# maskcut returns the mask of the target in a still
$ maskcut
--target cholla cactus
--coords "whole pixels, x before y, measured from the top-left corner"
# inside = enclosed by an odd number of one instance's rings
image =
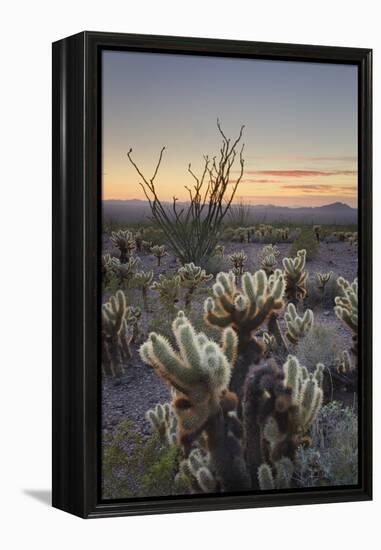
[[[240,243],[244,243],[246,239],[248,241],[249,239],[248,234],[248,230],[245,228],[240,227],[236,229],[233,234],[233,240],[239,241]]]
[[[277,260],[274,254],[269,254],[267,255],[262,257],[260,264],[261,269],[262,269],[269,275],[273,273],[277,265]]]
[[[119,230],[119,231],[111,233],[111,241],[114,247],[118,248],[120,252],[120,259],[119,257],[121,263],[126,263],[133,252],[136,248],[136,244],[132,234],[129,230]]]
[[[225,249],[226,248],[222,245],[217,245],[214,250],[214,255],[222,258],[224,257]]]
[[[197,288],[201,286],[205,282],[209,281],[213,278],[212,274],[207,274],[205,270],[191,262],[178,269],[178,275],[180,279],[180,286],[188,290],[187,291],[185,297],[185,306],[187,310],[190,307],[193,295]]]
[[[267,357],[271,355],[277,348],[277,344],[275,336],[265,331],[262,336],[262,338],[264,346],[264,353],[265,357]]]
[[[195,433],[203,427],[211,415],[215,414],[220,404],[221,397],[227,390],[230,382],[231,370],[236,358],[238,341],[236,334],[231,328],[226,328],[222,334],[221,348],[212,340],[208,339],[204,333],[197,333],[183,312],[181,310],[172,324],[172,328],[178,348],[176,352],[167,339],[156,333],[151,333],[148,340],[140,347],[140,355],[143,361],[153,367],[159,375],[175,389],[178,395],[173,404],[174,410],[179,420],[180,436]]]
[[[102,305],[102,361],[103,371],[105,375],[118,376],[124,372],[124,364],[131,356],[130,344],[132,339],[127,321],[128,309],[124,293],[119,289],[115,296],[111,296],[110,300]]]
[[[229,259],[232,263],[237,274],[240,275],[243,273],[244,264],[245,264],[247,259],[247,255],[243,252],[245,251],[241,251],[239,252],[233,253],[233,254],[229,256]]]
[[[176,444],[177,440],[177,418],[173,411],[170,403],[163,403],[165,404],[158,403],[154,408],[147,411],[145,415],[153,430],[157,432],[162,442],[167,445],[171,446]]]
[[[303,301],[307,293],[306,286],[306,282],[309,274],[305,270],[306,254],[306,250],[298,250],[296,258],[291,258],[287,257],[283,259],[284,274],[286,281],[286,295],[288,300],[294,302]]]
[[[128,305],[126,313],[126,322],[132,328],[131,342],[136,344],[139,340],[140,334],[140,327],[139,325],[141,317],[141,310],[139,306],[134,307]]]
[[[112,258],[111,258],[110,254],[106,254],[101,256],[101,271],[103,284],[106,285],[109,281],[114,271],[113,270]]]
[[[311,309],[307,309],[302,317],[299,316],[293,303],[289,303],[284,318],[286,322],[287,328],[286,335],[289,341],[293,344],[297,344],[300,338],[304,337],[310,330],[312,328],[314,319],[313,311]]]
[[[351,283],[342,277],[338,277],[337,283],[343,294],[343,296],[339,296],[335,298],[335,303],[336,305],[334,309],[336,315],[345,325],[349,327],[352,332],[354,345],[352,350],[356,356],[357,354],[357,345],[358,323],[358,283],[357,278]]]
[[[349,352],[346,350],[344,350],[336,361],[336,368],[338,373],[341,374],[347,374],[353,371],[354,369]]]
[[[175,305],[178,301],[179,297],[180,281],[180,277],[177,275],[171,276],[167,276],[160,274],[158,280],[153,282],[151,289],[155,290],[158,294],[160,300],[165,307],[172,312],[174,311]]]
[[[316,279],[318,288],[324,293],[325,288],[331,277],[332,273],[333,272],[323,273],[317,272],[316,275]]]
[[[247,272],[242,275],[242,288],[238,290],[233,273],[219,273],[213,288],[213,298],[209,297],[204,304],[204,318],[207,323],[221,329],[230,326],[237,332],[239,339],[239,348],[242,352],[249,342],[255,342],[259,360],[262,353],[262,347],[252,335],[272,314],[280,311],[284,306],[283,296],[285,288],[284,278],[280,270],[276,270],[274,274],[268,277],[263,270],[259,270],[253,275]]]
[[[137,267],[140,261],[137,257],[130,256],[127,262],[123,263],[117,258],[112,258],[111,264],[111,268],[119,280],[119,284],[128,286],[134,277],[136,272]]]
[[[319,225],[314,225],[313,227],[313,231],[315,234],[316,239],[318,243],[320,242],[321,238],[321,226]]]
[[[151,251],[151,249],[153,246],[153,241],[142,240],[142,242],[141,247],[142,251],[147,252],[147,253]]]
[[[134,234],[134,238],[133,236],[136,245],[136,249],[140,252],[142,251],[143,242],[144,230],[145,229],[140,229]]]
[[[189,486],[191,493],[198,493],[202,492],[209,493],[217,492],[218,484],[217,480],[211,469],[210,458],[209,454],[204,452],[199,448],[193,448],[186,459],[182,460],[180,464],[179,471],[175,478],[175,484],[179,486]]]
[[[283,457],[274,464],[275,473],[275,477],[274,477],[272,468],[267,463],[263,463],[258,469],[258,477],[259,489],[264,490],[285,489],[291,487],[292,478],[295,468],[293,462],[287,457]]]
[[[146,271],[142,271],[135,273],[134,277],[134,281],[137,287],[141,289],[142,293],[143,303],[144,309],[147,313],[148,309],[148,290],[152,284],[153,278],[153,271]]]
[[[168,253],[166,250],[164,245],[158,246],[160,245],[153,245],[150,250],[151,254],[157,258],[157,266],[160,266],[161,264],[161,260],[163,257],[168,255]]]

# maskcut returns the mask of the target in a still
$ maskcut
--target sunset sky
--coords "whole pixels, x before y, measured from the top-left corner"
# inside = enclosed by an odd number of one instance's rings
[[[349,65],[325,64],[124,52],[103,51],[103,199],[144,199],[137,174],[125,155],[132,146],[134,159],[145,174],[151,177],[162,145],[167,147],[157,180],[160,199],[170,200],[174,194],[181,200],[188,198],[184,186],[193,183],[187,171],[189,161],[197,174],[203,169],[203,154],[212,156],[218,152],[221,143],[215,121],[219,118],[226,135],[235,137],[244,123],[245,172],[236,195],[236,199],[253,204],[270,204],[290,206],[315,206],[340,201],[353,206],[357,206],[357,67]]]

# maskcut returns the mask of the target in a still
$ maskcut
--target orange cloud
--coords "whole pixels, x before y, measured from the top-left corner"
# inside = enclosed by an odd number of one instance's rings
[[[352,170],[336,170],[332,171],[322,170],[254,170],[252,171],[247,171],[246,174],[255,175],[261,175],[281,177],[290,177],[294,178],[301,177],[333,176],[342,175],[347,176],[352,175],[356,175],[358,171]]]

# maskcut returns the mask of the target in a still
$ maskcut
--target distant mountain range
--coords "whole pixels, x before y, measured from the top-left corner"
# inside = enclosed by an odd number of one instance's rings
[[[254,224],[279,222],[284,223],[336,224],[340,225],[351,224],[357,224],[357,209],[340,202],[330,204],[318,207],[287,207],[271,205],[246,205],[250,223]],[[125,223],[137,223],[142,222],[150,216],[150,209],[147,201],[134,199],[130,200],[103,200],[103,212],[105,221],[111,219],[127,221]],[[233,205],[231,209],[238,209],[237,205]],[[171,203],[167,203],[169,208]],[[179,208],[182,203],[178,203]]]

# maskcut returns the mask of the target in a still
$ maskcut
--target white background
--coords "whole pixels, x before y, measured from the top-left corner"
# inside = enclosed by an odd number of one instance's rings
[[[221,550],[234,547],[295,549],[307,547],[311,550],[337,547],[345,549],[374,548],[379,544],[381,509],[377,487],[379,481],[380,437],[376,438],[376,488],[374,502],[159,516],[84,521],[49,507],[51,435],[51,346],[50,342],[51,320],[50,230],[51,218],[51,42],[83,30],[113,31],[363,47],[372,47],[375,51],[375,101],[377,109],[378,76],[380,72],[380,28],[376,0],[321,0],[312,2],[292,0],[209,1],[153,0],[140,1],[94,0],[24,1],[3,3],[1,10],[0,86],[1,180],[0,223],[1,251],[1,369],[0,524],[0,540],[2,548],[60,549],[67,548],[172,548],[181,546],[181,550],[216,547]],[[375,242],[380,243],[379,189],[377,183],[379,157],[375,154]],[[379,256],[375,257],[375,310],[380,312],[380,287]],[[379,114],[375,112],[374,152],[379,148]],[[379,381],[378,353],[375,358],[375,387]],[[375,419],[380,417],[380,396],[375,402]],[[376,316],[375,340],[381,327]]]

